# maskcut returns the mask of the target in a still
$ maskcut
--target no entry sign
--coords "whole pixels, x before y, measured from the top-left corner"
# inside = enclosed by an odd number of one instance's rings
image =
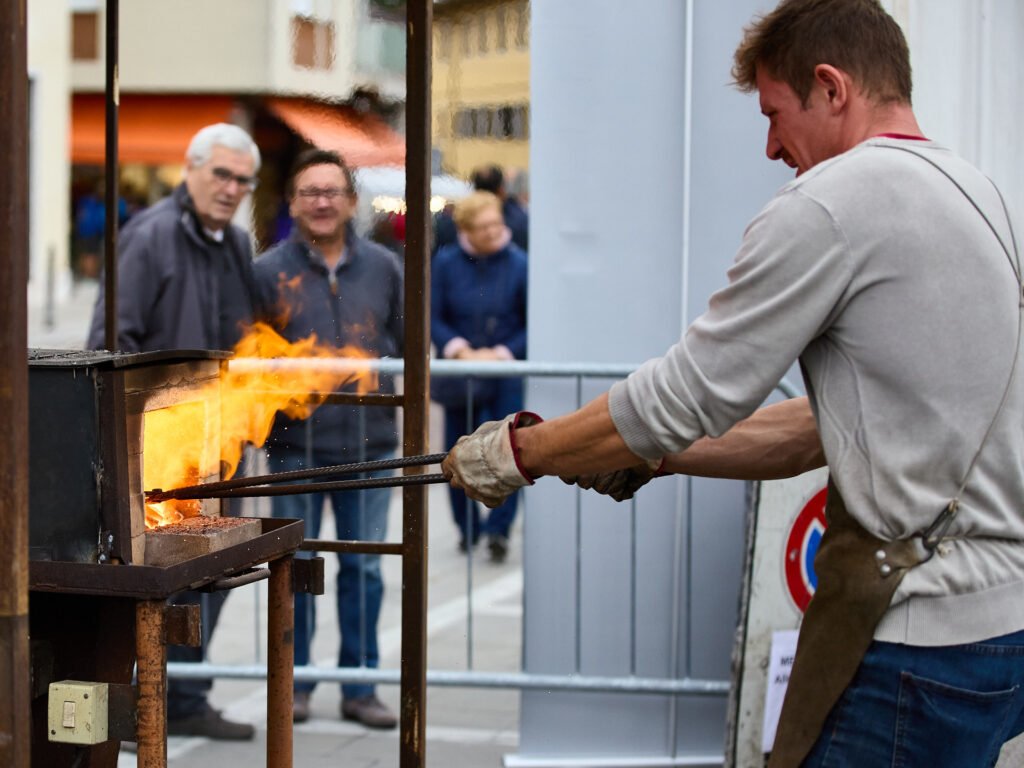
[[[815,591],[817,581],[813,566],[813,562],[826,526],[824,511],[827,489],[823,488],[806,503],[795,518],[786,539],[784,555],[784,565],[785,581],[789,595],[801,613],[805,611]]]

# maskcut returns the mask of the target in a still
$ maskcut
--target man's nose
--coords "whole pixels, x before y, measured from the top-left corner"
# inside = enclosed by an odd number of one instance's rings
[[[783,149],[783,145],[777,138],[773,130],[769,130],[767,138],[766,151],[766,156],[772,161],[781,159]]]

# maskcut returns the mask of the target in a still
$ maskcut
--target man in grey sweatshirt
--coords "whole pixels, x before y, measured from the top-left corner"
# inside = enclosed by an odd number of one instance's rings
[[[784,713],[780,732],[804,730],[773,755],[772,765],[883,765],[991,765],[1004,741],[1024,730],[1024,437],[1024,381],[1020,368],[1021,285],[1018,253],[1006,208],[995,186],[965,161],[924,137],[911,109],[909,56],[902,32],[875,0],[786,0],[747,29],[735,58],[734,77],[741,90],[756,91],[769,124],[766,154],[798,171],[749,225],[725,286],[674,347],[575,413],[542,423],[529,413],[485,425],[456,445],[443,467],[453,483],[490,506],[540,475],[557,474],[626,498],[654,471],[754,479],[788,476],[827,463],[830,471],[830,529],[839,518],[852,538],[831,537],[827,580],[817,562],[820,594],[877,583],[879,604],[845,626],[811,617],[855,615],[863,607],[814,598],[802,628],[796,667],[816,665],[822,677],[843,666],[811,635],[830,638],[838,654],[848,632],[865,640],[849,653],[848,673],[835,675],[835,697],[819,701],[817,712]],[[788,367],[799,358],[810,396],[757,410]]]

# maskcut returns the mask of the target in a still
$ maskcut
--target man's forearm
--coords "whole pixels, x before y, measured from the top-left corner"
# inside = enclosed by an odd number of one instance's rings
[[[740,422],[719,438],[702,438],[680,453],[667,457],[663,469],[667,472],[709,477],[750,480],[764,480],[791,477],[825,465],[825,457],[807,397],[788,400],[760,409],[747,419]]]
[[[665,457],[663,472],[732,479],[761,480],[791,477],[826,464],[815,422],[807,398],[803,396],[762,408],[718,438],[701,438],[684,451]],[[576,412],[515,432],[521,466],[534,478],[544,475],[570,476],[606,472],[640,464],[642,460],[629,450],[616,429],[609,413],[607,395],[601,395]]]
[[[643,461],[628,449],[615,427],[608,410],[608,396],[604,394],[590,402],[577,411],[531,427],[516,430],[515,439],[521,466],[534,478],[544,475],[570,476],[603,472],[629,467]]]

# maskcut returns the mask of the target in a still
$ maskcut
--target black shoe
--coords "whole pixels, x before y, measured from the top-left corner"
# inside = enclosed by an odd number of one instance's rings
[[[293,722],[300,723],[307,721],[311,715],[310,702],[311,693],[307,691],[295,691],[293,701]]]
[[[175,736],[201,736],[217,740],[226,740],[241,741],[252,740],[255,735],[255,729],[251,724],[234,722],[227,720],[217,711],[207,705],[204,710],[182,718],[167,719],[168,735]]]
[[[491,561],[495,563],[503,563],[507,557],[508,549],[508,537],[499,535],[491,535],[488,540],[488,546]]]
[[[391,710],[374,695],[344,700],[341,705],[341,715],[343,719],[358,722],[369,728],[386,729],[395,728],[398,722],[397,718]]]

